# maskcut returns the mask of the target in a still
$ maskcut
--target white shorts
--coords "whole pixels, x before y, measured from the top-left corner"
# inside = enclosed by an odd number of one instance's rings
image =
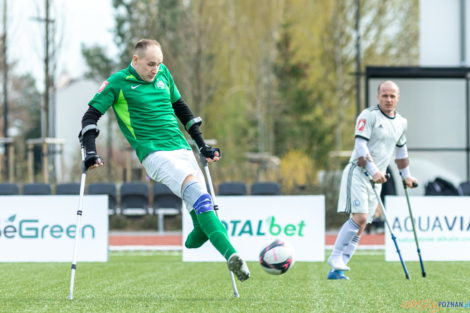
[[[378,205],[378,200],[373,190],[368,177],[364,174],[364,170],[356,165],[349,163],[345,168],[342,175],[337,211],[347,213],[364,213],[368,214],[368,224],[372,221],[373,217]],[[375,184],[375,189],[378,195],[380,195],[382,184]]]
[[[165,151],[156,151],[146,156],[142,162],[142,164],[150,178],[165,185],[176,195],[182,199],[182,195],[181,191],[183,182],[189,175],[193,175],[198,182],[199,182],[207,193],[207,190],[204,177],[191,149],[190,150],[180,149],[181,150]],[[188,209],[192,209],[189,205]]]

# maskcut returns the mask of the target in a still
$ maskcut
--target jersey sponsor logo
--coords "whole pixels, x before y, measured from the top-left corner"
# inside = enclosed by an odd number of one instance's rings
[[[100,87],[98,91],[98,93],[101,93],[108,84],[108,81],[104,81]]]
[[[358,121],[357,128],[359,131],[363,131],[365,127],[366,123],[366,120],[365,119],[361,119]]]
[[[355,207],[359,207],[360,205],[360,201],[356,199],[356,200],[353,201],[353,204]]]
[[[165,84],[161,81],[158,81],[157,83],[157,87],[160,89],[164,89],[165,88]]]
[[[131,89],[135,89],[139,87],[140,86],[142,85],[140,84],[132,86],[131,85]]]

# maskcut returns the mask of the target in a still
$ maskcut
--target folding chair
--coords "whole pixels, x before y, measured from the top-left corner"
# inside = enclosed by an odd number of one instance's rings
[[[162,184],[158,183],[154,183],[153,190],[153,200],[152,207],[155,213],[158,217],[158,230],[160,233],[164,233],[164,216],[169,215],[175,216],[181,213],[182,204],[182,200],[177,196],[166,186]]]
[[[0,183],[0,195],[19,195],[19,187],[17,184],[13,183]]]
[[[120,188],[120,207],[122,215],[131,216],[142,216],[148,214],[149,200],[149,188],[147,183],[141,182],[128,182],[122,184]]]
[[[55,194],[58,195],[79,195],[80,193],[80,183],[62,183],[56,185],[56,189]]]
[[[218,185],[218,194],[221,195],[246,195],[247,193],[247,187],[245,183],[241,182],[223,182]]]
[[[280,195],[281,191],[280,184],[273,182],[256,182],[251,185],[250,192],[251,195]]]
[[[112,215],[116,214],[117,206],[117,189],[114,183],[91,183],[88,187],[88,194],[91,195],[100,195],[100,194],[109,196],[108,197],[108,215]]]
[[[50,195],[52,194],[50,185],[46,183],[31,183],[23,185],[23,189],[22,194],[25,195]]]

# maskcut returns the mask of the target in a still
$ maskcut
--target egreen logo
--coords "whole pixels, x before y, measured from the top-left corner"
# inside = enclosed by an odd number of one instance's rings
[[[11,239],[17,237],[25,239],[43,239],[47,238],[51,239],[59,239],[63,237],[67,237],[72,239],[75,238],[76,232],[76,225],[74,224],[65,225],[55,224],[51,225],[47,224],[41,224],[38,219],[20,219],[17,225],[13,224],[16,218],[16,214],[11,216],[7,220],[8,224],[0,228],[0,239],[3,237],[7,239]],[[95,229],[93,225],[87,224],[81,228],[81,238],[87,237],[92,239],[95,238]]]
[[[266,236],[266,233],[273,236],[285,235],[288,236],[297,236],[302,237],[304,236],[303,232],[306,225],[304,220],[301,220],[297,223],[287,224],[283,224],[276,220],[273,215],[265,220],[239,220],[221,221],[230,236]]]

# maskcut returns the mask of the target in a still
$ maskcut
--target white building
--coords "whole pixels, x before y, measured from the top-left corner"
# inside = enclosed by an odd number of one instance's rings
[[[55,122],[56,124],[56,137],[65,139],[64,152],[64,174],[60,173],[60,166],[57,166],[59,180],[66,182],[74,181],[79,182],[80,177],[72,177],[72,170],[77,168],[79,169],[81,165],[80,146],[78,138],[79,131],[81,130],[81,121],[84,114],[88,108],[88,103],[96,93],[101,83],[95,81],[83,79],[84,80],[73,80],[64,85],[57,90]],[[96,141],[99,146],[104,146],[107,136],[106,131],[103,131]],[[108,113],[100,119],[99,124],[100,129],[106,128]]]

